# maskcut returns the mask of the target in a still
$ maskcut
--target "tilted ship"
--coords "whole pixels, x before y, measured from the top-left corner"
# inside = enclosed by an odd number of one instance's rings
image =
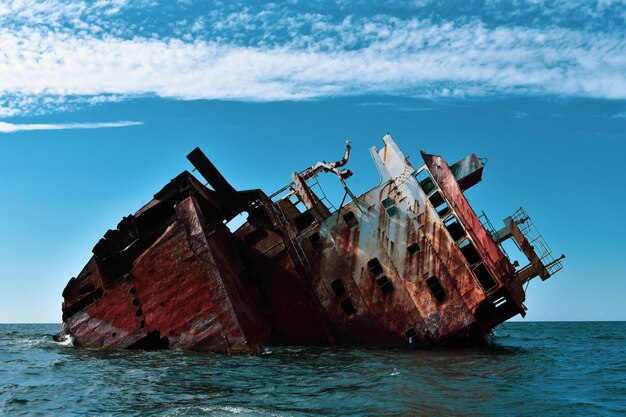
[[[335,345],[391,347],[472,346],[489,344],[491,329],[512,317],[526,314],[524,284],[538,275],[543,281],[562,268],[562,256],[555,259],[546,243],[522,208],[504,220],[504,226],[497,231],[484,214],[475,213],[463,193],[481,180],[485,160],[473,154],[451,165],[441,157],[422,152],[423,163],[414,167],[389,135],[383,137],[384,147],[369,150],[382,179],[379,184],[357,198],[345,183],[351,172],[344,169],[350,154],[349,142],[343,159],[333,163],[321,162],[291,177],[291,183],[270,196],[259,190],[236,191],[197,147],[187,157],[211,189],[186,170],[155,194],[153,200],[109,230],[93,249],[93,256],[76,278],[71,278],[63,292],[63,326],[58,336],[72,335],[75,345],[98,348],[180,349],[234,353],[259,353],[265,345]],[[336,210],[318,187],[318,174],[336,175],[345,191],[342,203]],[[510,261],[501,244],[511,238],[529,261],[522,267]],[[243,212],[248,220],[233,233],[225,224]]]

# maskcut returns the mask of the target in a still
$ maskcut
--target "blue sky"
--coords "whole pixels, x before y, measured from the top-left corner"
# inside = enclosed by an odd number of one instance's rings
[[[566,253],[565,269],[546,282],[531,282],[528,292],[529,320],[626,320],[626,266],[626,223],[619,218],[625,205],[623,156],[626,151],[626,3],[622,1],[521,1],[447,2],[295,1],[287,3],[101,0],[97,1],[0,1],[0,322],[59,322],[62,289],[70,277],[78,274],[98,239],[124,216],[138,209],[164,184],[189,166],[184,155],[199,145],[237,189],[260,188],[270,193],[288,183],[290,174],[318,161],[340,158],[346,138],[353,141],[351,189],[364,192],[379,180],[366,148],[381,145],[381,138],[388,131],[415,163],[422,149],[454,161],[472,152],[489,159],[482,182],[467,193],[476,211],[484,210],[495,224],[523,205],[557,254]]]

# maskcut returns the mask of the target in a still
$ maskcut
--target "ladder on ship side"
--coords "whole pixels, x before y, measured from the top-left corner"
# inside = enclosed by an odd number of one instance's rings
[[[337,210],[325,193],[318,179],[318,175],[316,174],[306,181],[309,187],[316,195],[321,202],[326,205],[326,206],[332,214]],[[318,187],[319,193],[314,191],[314,187]]]

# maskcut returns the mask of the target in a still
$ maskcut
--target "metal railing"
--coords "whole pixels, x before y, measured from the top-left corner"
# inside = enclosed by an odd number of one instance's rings
[[[483,227],[488,233],[495,242],[497,235],[497,231],[484,211],[481,211],[481,213],[478,217]],[[497,243],[499,248],[506,257],[510,259],[508,254],[501,243]]]
[[[493,237],[497,234],[497,232],[495,228],[489,219],[484,211],[481,211],[481,213],[478,217],[481,223],[487,232]]]
[[[523,208],[520,207],[511,217],[534,250],[537,255],[546,268],[550,275],[552,275],[563,268],[561,260],[564,258],[562,257],[555,259],[549,246],[545,240]]]
[[[332,203],[328,198],[325,193],[318,179],[318,175],[316,174],[306,181],[309,188],[317,197],[329,210],[331,214],[337,211],[336,207]],[[314,191],[316,187],[320,191],[318,192]]]

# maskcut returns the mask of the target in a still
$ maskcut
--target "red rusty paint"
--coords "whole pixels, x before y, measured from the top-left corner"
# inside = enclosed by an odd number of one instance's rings
[[[506,286],[508,291],[515,297],[515,301],[521,312],[521,305],[525,298],[521,282],[515,279],[515,269],[506,256],[488,234],[463,194],[448,165],[441,157],[422,153],[427,166],[440,187],[447,201],[453,202],[455,212],[465,227],[490,270],[496,272],[495,277]]]
[[[197,148],[192,154],[198,169],[216,189],[211,191],[186,171],[174,179],[133,216],[126,217],[94,247],[94,255],[78,277],[71,279],[63,293],[64,332],[72,334],[79,345],[108,348],[177,348],[230,353],[257,352],[266,344],[328,344],[394,346],[486,343],[489,332],[497,324],[523,311],[524,295],[518,273],[473,212],[448,164],[440,157],[423,153],[426,168],[451,209],[449,215],[455,216],[498,285],[490,291],[485,291],[436,211],[427,196],[414,177],[415,169],[388,135],[381,150],[372,149],[383,182],[357,198],[346,188],[351,200],[333,214],[305,182],[320,172],[329,171],[338,175],[343,185],[350,172],[335,169],[346,164],[350,147],[340,162],[317,164],[292,178],[293,182],[279,191],[287,194],[273,201],[260,190],[236,192]],[[248,221],[233,233],[223,224],[240,212],[248,212]],[[480,172],[464,182],[464,189],[476,183],[483,169],[475,155],[470,157]],[[300,213],[288,199],[294,195],[305,204],[305,213]],[[500,306],[493,303],[502,296],[507,301]]]

